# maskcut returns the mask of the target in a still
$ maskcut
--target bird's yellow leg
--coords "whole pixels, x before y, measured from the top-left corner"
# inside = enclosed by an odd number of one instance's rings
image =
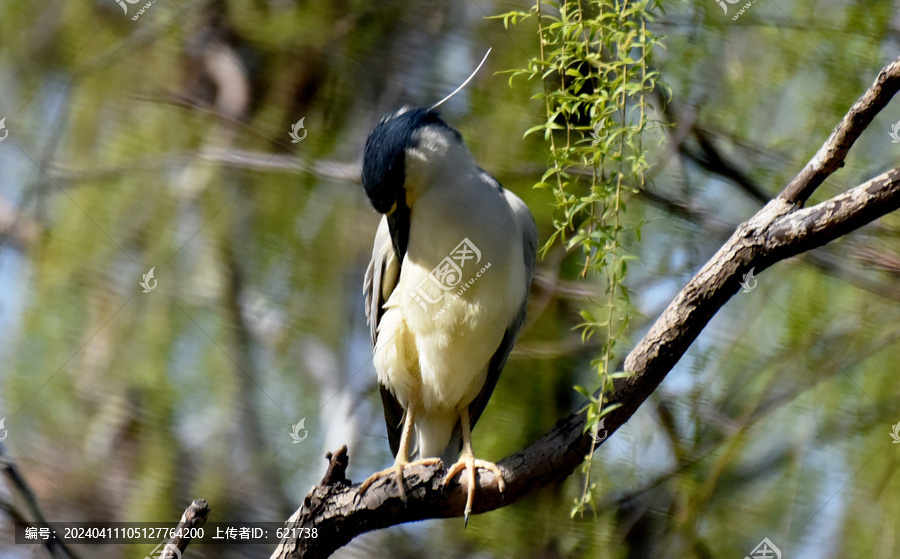
[[[463,470],[467,470],[468,475],[467,484],[467,500],[464,513],[466,525],[473,506],[476,481],[476,467],[491,471],[496,477],[498,481],[498,488],[501,493],[505,490],[505,481],[498,466],[494,463],[475,458],[471,440],[471,433],[469,421],[468,409],[464,409],[460,415],[463,441],[463,452],[460,460],[449,469],[442,483],[447,486],[457,474]]]
[[[417,460],[413,462],[409,462],[410,434],[412,430],[414,415],[413,407],[411,406],[406,410],[399,448],[393,466],[384,470],[374,473],[361,484],[358,491],[361,494],[365,492],[372,483],[381,478],[389,475],[394,474],[401,498],[405,503],[406,495],[403,473],[404,468],[416,465],[426,465],[441,464],[440,458],[429,458]]]

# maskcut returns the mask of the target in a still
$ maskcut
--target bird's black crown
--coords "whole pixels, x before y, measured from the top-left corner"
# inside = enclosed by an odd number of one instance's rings
[[[362,183],[371,202],[376,210],[381,213],[387,213],[399,202],[403,202],[405,195],[405,153],[407,149],[415,148],[418,142],[418,132],[424,127],[435,126],[448,130],[461,141],[459,133],[442,120],[436,111],[423,108],[413,108],[399,114],[393,113],[385,116],[368,137],[365,148],[362,173]]]

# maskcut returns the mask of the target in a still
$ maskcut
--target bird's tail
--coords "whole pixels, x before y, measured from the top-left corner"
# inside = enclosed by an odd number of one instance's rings
[[[460,450],[461,432],[458,418],[443,416],[418,416],[416,420],[416,441],[419,458],[440,457],[446,466],[455,462]]]
[[[461,425],[459,421],[457,421],[451,433],[449,441],[446,447],[440,456],[445,468],[448,468],[456,462],[462,448]]]

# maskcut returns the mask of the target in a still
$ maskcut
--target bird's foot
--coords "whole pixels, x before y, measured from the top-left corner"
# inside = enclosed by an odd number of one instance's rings
[[[460,460],[449,469],[443,481],[443,485],[447,486],[457,474],[466,469],[468,473],[467,486],[467,499],[464,513],[466,526],[473,506],[476,481],[476,469],[479,468],[491,471],[497,479],[498,483],[498,488],[501,493],[505,490],[505,481],[499,468],[495,463],[474,458],[474,456],[463,456]]]
[[[373,474],[360,485],[358,492],[361,496],[376,480],[393,474],[400,493],[401,500],[404,502],[407,500],[403,475],[403,470],[409,467],[421,465],[438,465],[442,467],[442,463],[440,458],[427,458],[409,462],[397,462],[391,467]]]

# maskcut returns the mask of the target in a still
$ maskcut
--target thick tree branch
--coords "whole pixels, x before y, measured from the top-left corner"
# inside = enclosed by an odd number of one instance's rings
[[[788,186],[784,192],[734,231],[730,238],[682,290],[625,360],[624,367],[629,376],[617,379],[608,404],[619,405],[606,416],[605,427],[610,435],[623,425],[658,386],[719,309],[738,291],[742,275],[752,268],[759,272],[779,261],[824,244],[900,207],[900,169],[892,170],[814,207],[799,209],[803,202],[841,163],[853,141],[900,86],[900,58],[881,72],[874,86],[857,102],[810,164]],[[408,503],[404,504],[391,477],[377,481],[362,497],[351,483],[336,477],[334,484],[314,488],[288,522],[288,526],[317,528],[318,537],[282,542],[272,558],[324,558],[363,532],[416,520],[462,516],[467,492],[456,481],[442,491],[443,471],[437,467],[420,466],[406,469]],[[492,474],[479,472],[475,513],[486,512],[509,504],[538,488],[566,479],[582,462],[592,446],[590,437],[584,432],[586,415],[576,412],[556,424],[553,429],[527,448],[498,462],[508,486],[502,495]]]
[[[811,251],[803,254],[804,261],[822,271],[842,279],[857,288],[868,291],[886,299],[900,301],[900,285],[893,276],[884,281],[875,280],[865,274],[858,264],[876,268],[895,276],[900,272],[900,256],[866,246],[857,249],[854,260],[842,260],[834,250],[828,251]],[[689,204],[662,194],[644,189],[637,192],[638,196],[673,216],[684,219],[702,228],[716,237],[726,237],[734,230],[735,225],[726,223],[699,209],[692,208]],[[561,351],[575,351],[563,347]],[[582,348],[591,347],[581,344]],[[517,344],[514,354],[519,349]]]
[[[892,169],[838,196],[812,207],[792,212],[773,223],[768,231],[767,243],[773,251],[779,252],[778,260],[801,253],[836,239],[900,207],[900,198],[897,186],[900,181],[900,169]],[[786,250],[786,255],[779,254]]]
[[[822,245],[900,207],[900,169],[895,169],[828,201],[807,209],[792,210],[792,206],[778,198],[770,202],[747,222],[741,225],[724,245],[681,291],[654,325],[625,360],[625,370],[634,373],[629,378],[619,380],[613,401],[620,403],[624,409],[633,411],[658,385],[717,311],[740,288],[740,278],[753,267],[757,273],[777,262]],[[607,425],[619,425],[608,420]]]

